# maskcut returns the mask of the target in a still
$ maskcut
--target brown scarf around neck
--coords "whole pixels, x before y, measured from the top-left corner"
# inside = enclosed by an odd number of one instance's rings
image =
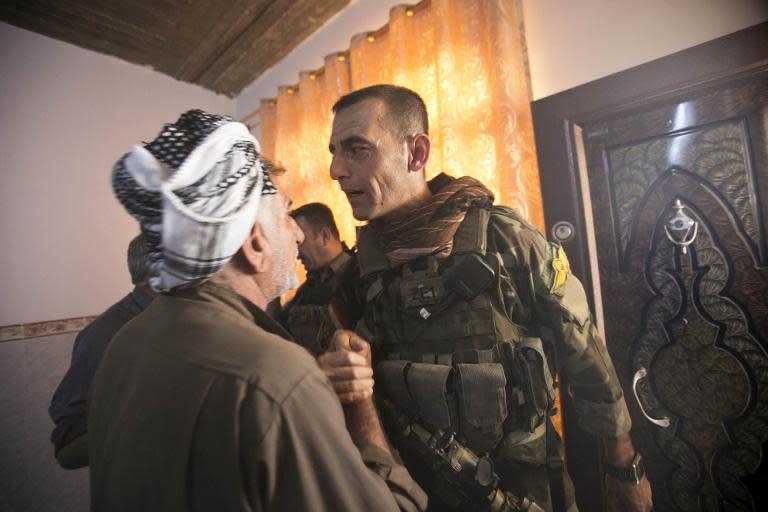
[[[396,266],[421,256],[435,254],[439,257],[445,257],[450,253],[454,236],[467,211],[473,207],[490,208],[494,199],[493,193],[478,180],[467,176],[455,178],[442,173],[427,183],[432,194],[428,200],[410,211],[393,219],[376,219],[369,222],[390,263]]]

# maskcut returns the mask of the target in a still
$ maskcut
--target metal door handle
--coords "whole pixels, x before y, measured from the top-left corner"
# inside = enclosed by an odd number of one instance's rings
[[[647,420],[660,427],[667,428],[671,425],[670,419],[666,416],[659,419],[652,418],[645,410],[638,394],[637,389],[637,385],[639,381],[647,376],[647,368],[641,367],[635,374],[633,378],[632,387],[633,393],[638,404],[641,412]]]
[[[683,210],[685,208],[680,199],[677,198],[674,206],[675,214],[665,225],[664,228],[667,238],[675,245],[679,246],[682,250],[682,254],[687,254],[687,247],[692,244],[696,238],[698,229],[698,223],[687,215]]]

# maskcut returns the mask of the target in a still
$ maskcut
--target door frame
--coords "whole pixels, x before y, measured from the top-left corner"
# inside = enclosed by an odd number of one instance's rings
[[[583,169],[583,156],[575,132],[590,121],[608,117],[612,112],[630,110],[633,104],[644,103],[671,96],[685,89],[743,71],[768,60],[768,21],[708,42],[533,102],[532,110],[547,237],[553,240],[552,227],[560,221],[567,221],[574,226],[574,237],[565,244],[573,273],[582,280],[600,331],[604,333],[595,242],[591,221],[585,214],[592,209]],[[601,451],[598,440],[579,428],[571,405],[563,392],[563,416],[567,459],[576,488],[580,510],[604,510]]]

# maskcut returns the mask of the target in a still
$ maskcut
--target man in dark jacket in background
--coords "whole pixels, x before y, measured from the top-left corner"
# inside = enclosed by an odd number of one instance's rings
[[[128,267],[134,288],[131,292],[104,312],[78,334],[74,344],[71,365],[53,396],[49,412],[56,425],[51,435],[57,461],[65,469],[75,469],[88,465],[87,432],[86,420],[88,409],[88,397],[92,380],[103,354],[114,335],[129,321],[145,309],[152,300],[155,294],[148,285],[149,274],[148,257],[144,235],[138,235],[129,244],[127,257]]]

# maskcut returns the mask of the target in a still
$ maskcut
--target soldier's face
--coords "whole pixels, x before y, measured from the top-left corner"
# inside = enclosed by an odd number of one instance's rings
[[[364,100],[340,111],[335,115],[329,149],[333,156],[330,168],[331,178],[338,181],[350,204],[355,218],[359,220],[371,220],[384,216],[400,207],[408,196],[403,188],[407,186],[404,179],[408,171],[408,148],[387,125],[386,118],[386,107],[380,100],[374,98]]]

